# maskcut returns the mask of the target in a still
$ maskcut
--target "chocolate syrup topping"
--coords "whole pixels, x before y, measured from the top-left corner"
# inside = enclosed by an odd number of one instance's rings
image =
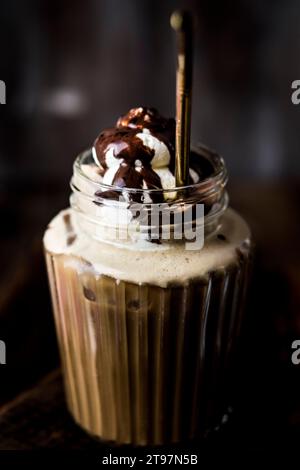
[[[118,128],[129,127],[135,129],[141,129],[146,128],[158,131],[159,132],[164,130],[174,132],[175,128],[175,120],[171,118],[165,118],[160,115],[156,109],[152,108],[142,107],[131,109],[128,113],[118,119],[116,126]]]
[[[121,160],[111,184],[120,187],[124,187],[140,189],[146,186],[149,189],[162,189],[161,179],[152,167],[151,162],[155,154],[153,149],[145,145],[141,139],[136,136],[145,129],[149,129],[150,134],[166,145],[170,154],[170,169],[174,170],[175,140],[175,123],[174,119],[166,119],[160,116],[158,112],[151,108],[143,108],[141,107],[132,109],[125,115],[119,118],[115,128],[103,130],[97,138],[94,144],[95,151],[99,162],[101,166],[102,177],[108,169],[107,158],[107,152],[112,150],[113,158]]]
[[[116,128],[104,130],[99,136],[95,143],[96,154],[103,169],[102,174],[104,175],[108,168],[106,157],[107,150],[113,149],[113,157],[121,160],[118,168],[112,181],[112,185],[119,187],[124,187],[142,189],[144,180],[148,189],[160,189],[162,188],[159,176],[152,170],[151,161],[154,156],[154,151],[143,144],[142,140],[135,136],[139,130],[125,127],[123,128]]]
[[[99,166],[99,170],[104,183],[121,188],[150,189],[165,189],[165,184],[160,172],[155,170],[164,168],[164,174],[169,182],[172,177],[175,185],[175,119],[162,117],[154,108],[141,107],[131,109],[128,113],[118,119],[115,127],[102,131],[95,141],[94,150]],[[203,180],[213,174],[214,168],[211,162],[204,157],[192,153],[190,161],[194,174],[193,178],[197,177],[197,181],[191,179],[191,183]],[[100,195],[106,197],[102,191]]]

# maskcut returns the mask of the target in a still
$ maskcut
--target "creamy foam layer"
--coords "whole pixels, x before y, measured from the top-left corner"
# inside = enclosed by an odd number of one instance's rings
[[[149,242],[139,248],[137,244],[125,247],[98,241],[83,233],[77,236],[77,230],[76,215],[71,208],[59,213],[50,223],[44,237],[44,246],[49,252],[56,254],[67,255],[66,262],[76,270],[91,271],[91,263],[96,275],[103,274],[117,279],[140,284],[151,284],[165,287],[171,283],[187,284],[190,280],[201,277],[205,277],[208,272],[228,266],[236,260],[238,256],[237,249],[250,239],[250,231],[244,220],[233,209],[228,209],[222,217],[219,229],[205,241],[204,247],[200,250],[185,250],[185,243],[164,243],[160,245]],[[83,264],[82,259],[88,262]]]

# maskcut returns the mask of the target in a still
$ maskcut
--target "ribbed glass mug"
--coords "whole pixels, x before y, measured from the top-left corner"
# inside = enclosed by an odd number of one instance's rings
[[[203,146],[196,151],[213,162],[215,173],[205,181],[182,188],[169,190],[132,190],[109,188],[92,178],[87,170],[92,163],[91,151],[84,152],[75,161],[72,182],[71,207],[59,213],[52,221],[45,232],[44,243],[68,407],[76,422],[93,436],[120,444],[155,445],[188,441],[204,436],[219,425],[230,403],[230,388],[250,266],[251,240],[248,226],[236,212],[229,208],[226,190],[227,175],[224,160]],[[148,232],[135,227],[128,236],[128,216],[131,212],[131,201],[138,201],[150,208],[155,200],[174,201],[183,213],[187,204],[204,204],[204,245],[196,249],[187,249],[186,240],[151,238]]]

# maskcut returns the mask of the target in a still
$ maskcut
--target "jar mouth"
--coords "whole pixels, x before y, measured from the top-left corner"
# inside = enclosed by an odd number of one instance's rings
[[[167,202],[171,201],[182,200],[193,194],[196,196],[199,202],[223,190],[226,186],[228,179],[227,169],[223,158],[213,150],[202,144],[198,144],[192,147],[192,152],[206,158],[214,166],[214,171],[212,175],[198,182],[183,186],[178,186],[166,189],[146,189],[123,187],[105,184],[90,177],[83,171],[83,166],[86,165],[94,164],[94,160],[92,154],[92,148],[81,153],[76,159],[74,163],[74,175],[76,175],[76,180],[73,175],[71,182],[71,187],[73,191],[78,189],[78,182],[82,181],[84,186],[89,185],[89,190],[87,196],[92,196],[96,203],[105,200],[105,204],[117,204],[120,202],[108,197],[101,197],[101,193],[107,193],[112,192],[128,201],[138,196],[142,202],[153,198],[155,200],[155,196],[159,196]],[[151,202],[152,205],[156,202]]]
[[[192,148],[194,154],[204,157],[210,162],[214,170],[212,175],[196,183],[168,189],[139,189],[103,184],[94,161],[91,149],[84,152],[77,157],[74,163],[71,185],[72,193],[70,200],[71,206],[75,212],[77,221],[85,232],[89,233],[92,237],[102,240],[115,240],[119,239],[132,241],[171,242],[190,239],[195,236],[197,241],[192,249],[198,249],[198,242],[217,230],[220,218],[228,206],[228,196],[225,189],[227,181],[227,171],[223,158],[202,144]]]

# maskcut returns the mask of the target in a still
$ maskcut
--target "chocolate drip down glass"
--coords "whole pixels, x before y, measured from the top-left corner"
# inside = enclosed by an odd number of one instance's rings
[[[185,240],[146,240],[142,230],[137,230],[133,237],[116,237],[116,208],[128,213],[128,197],[144,200],[151,191],[127,189],[124,202],[100,196],[107,189],[91,178],[86,170],[92,161],[91,150],[84,153],[75,160],[72,184],[71,207],[61,212],[52,221],[43,236],[68,407],[76,422],[90,434],[103,440],[121,444],[156,445],[193,440],[204,436],[219,425],[230,403],[232,379],[250,266],[251,240],[248,226],[238,214],[228,207],[228,197],[225,189],[227,177],[223,160],[204,146],[196,150],[214,163],[215,173],[203,181],[178,190],[173,188],[173,194],[180,193],[181,207],[184,211],[185,200],[204,204],[204,246],[197,250],[186,250]],[[170,190],[154,190],[164,201],[170,194]],[[126,229],[126,219],[124,214],[121,231]],[[113,188],[124,195],[124,190]]]

